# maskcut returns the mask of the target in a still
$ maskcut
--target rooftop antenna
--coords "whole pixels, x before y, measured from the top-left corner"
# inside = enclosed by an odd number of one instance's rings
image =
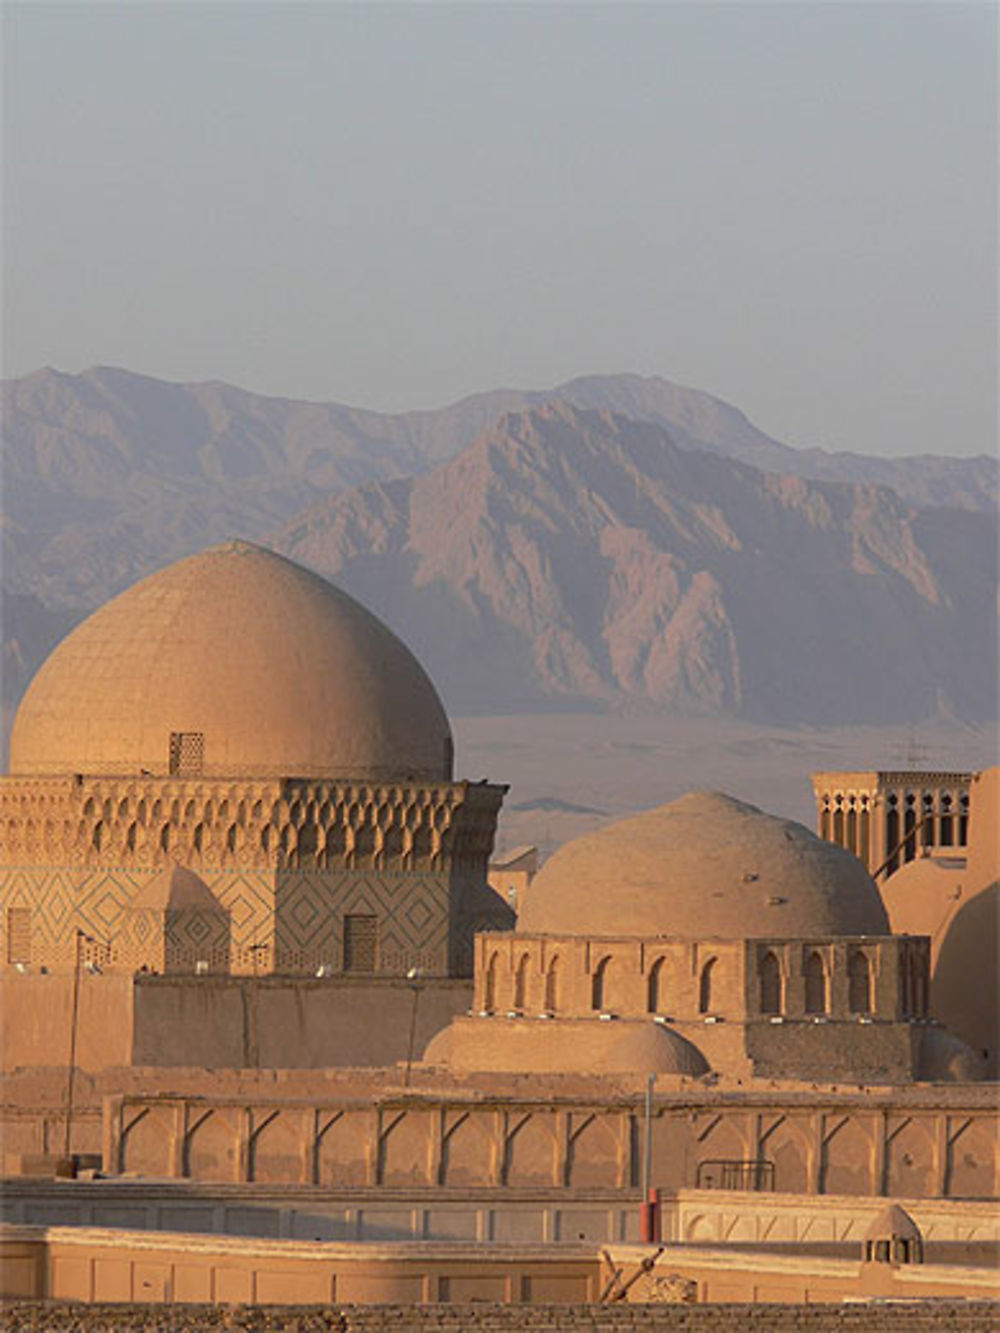
[[[906,743],[892,751],[892,759],[896,764],[909,771],[927,769],[932,755],[932,749],[918,740],[919,722],[910,724]],[[931,707],[927,715],[921,720],[924,724],[932,721],[935,716],[940,714],[940,707]],[[935,696],[931,702],[937,703]]]
[[[905,745],[897,747],[892,753],[892,758],[897,765],[909,771],[913,771],[927,768],[930,757],[930,749],[918,741],[915,730],[911,728]]]

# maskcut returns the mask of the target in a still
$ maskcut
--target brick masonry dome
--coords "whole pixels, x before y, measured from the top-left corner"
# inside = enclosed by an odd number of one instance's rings
[[[773,816],[720,793],[691,793],[669,804],[620,821],[564,845],[545,865],[523,895],[517,930],[530,934],[668,937],[689,939],[863,935],[888,935],[889,926],[878,890],[857,857],[817,837],[802,825]]]
[[[11,772],[16,775],[97,774],[336,777],[449,780],[452,766],[452,740],[447,716],[428,676],[406,646],[372,614],[329,582],[272,552],[242,541],[231,541],[178,562],[134,585],[90,616],[57,647],[38,672],[18,710],[11,741]]]

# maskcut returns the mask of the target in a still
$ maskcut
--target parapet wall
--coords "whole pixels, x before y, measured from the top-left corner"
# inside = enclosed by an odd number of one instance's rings
[[[413,1054],[417,1059],[432,1036],[471,1005],[472,981],[438,978],[422,980],[418,992],[402,978],[172,977],[133,977],[120,973],[84,974],[79,978],[76,1064],[87,1071],[119,1066],[314,1069],[345,1066],[390,1066],[408,1057],[410,1021],[417,1006]],[[71,1034],[73,975],[64,971],[42,975],[0,975],[0,1070],[59,1066],[67,1063]]]

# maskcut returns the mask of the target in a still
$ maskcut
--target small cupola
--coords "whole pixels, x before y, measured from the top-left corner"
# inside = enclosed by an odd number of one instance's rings
[[[911,1264],[923,1262],[923,1238],[920,1230],[910,1215],[897,1204],[890,1204],[873,1221],[866,1234],[864,1241],[864,1259],[866,1263]]]

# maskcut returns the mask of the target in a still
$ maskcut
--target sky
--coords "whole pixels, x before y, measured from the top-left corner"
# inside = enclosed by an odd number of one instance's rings
[[[878,454],[993,452],[997,417],[997,8],[990,3],[570,4],[18,4],[3,7],[2,373],[10,378],[49,364],[69,373],[103,363],[173,380],[222,379],[257,392],[391,410],[433,406],[500,385],[542,389],[583,373],[633,371],[701,388],[741,407],[759,427],[787,443]]]

